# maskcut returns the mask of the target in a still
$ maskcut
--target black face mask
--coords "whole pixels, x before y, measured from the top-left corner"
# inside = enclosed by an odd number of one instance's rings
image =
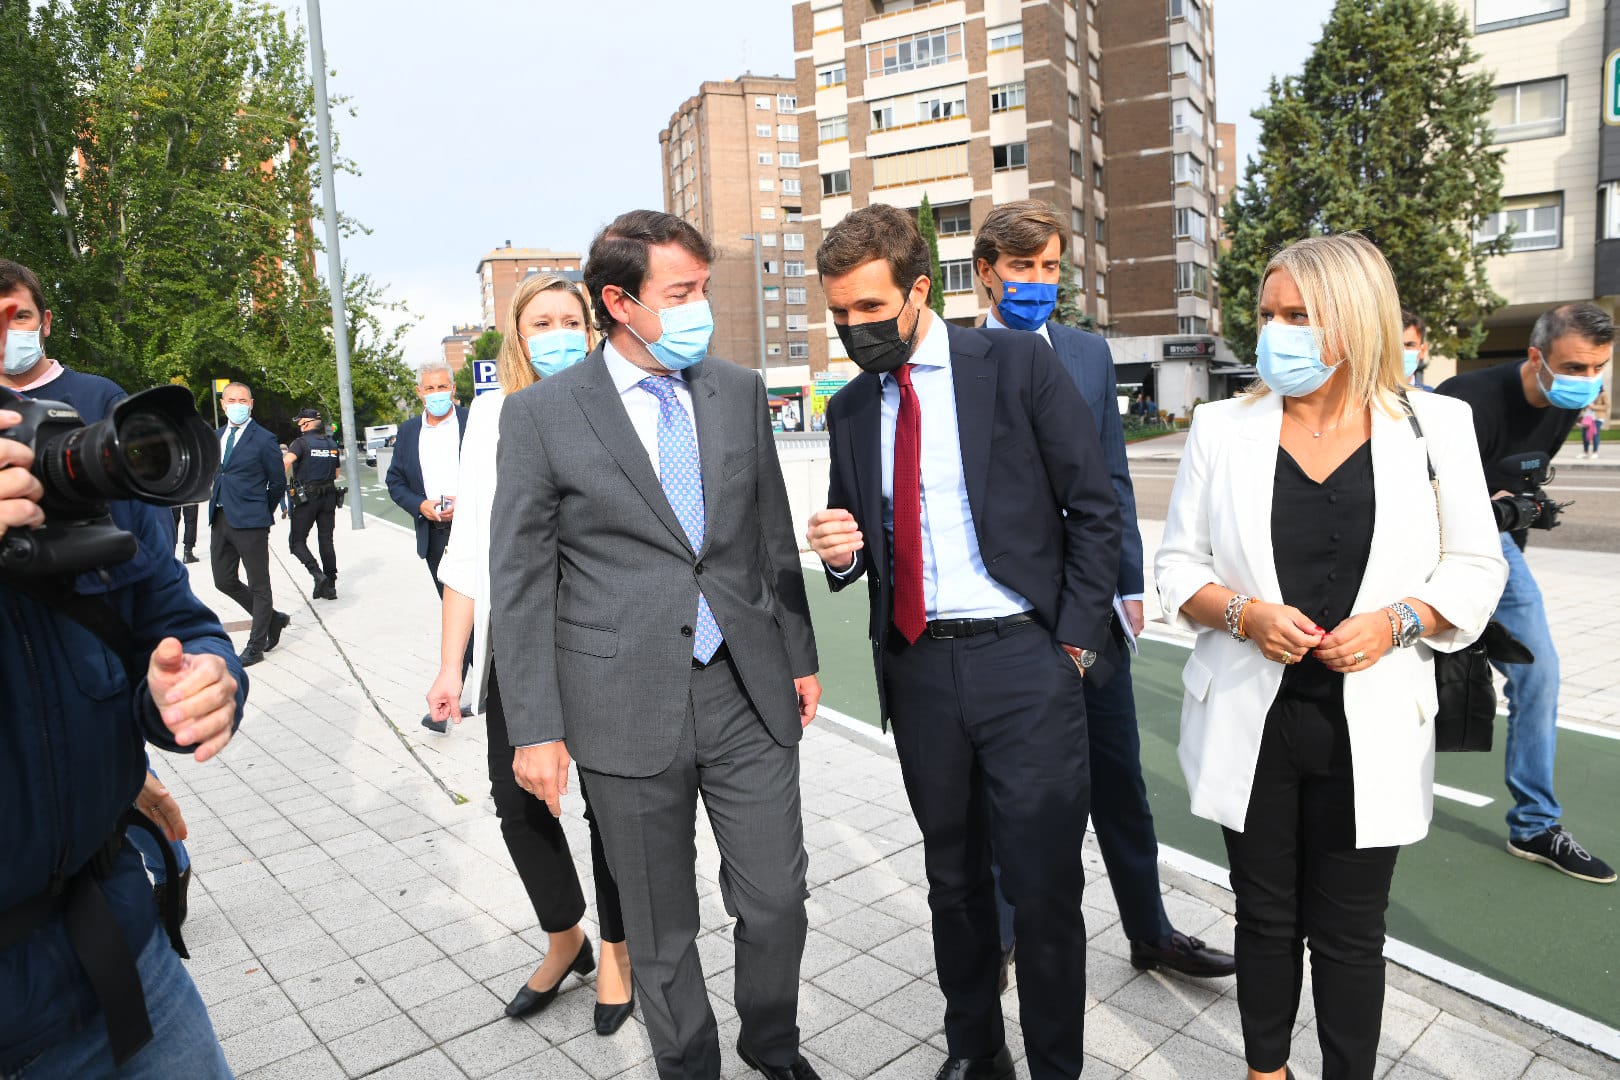
[[[879,375],[894,371],[907,361],[913,349],[921,320],[920,313],[907,340],[901,337],[898,329],[900,314],[888,320],[853,325],[834,324],[838,335],[853,362],[864,371]],[[902,315],[909,304],[909,296],[901,311]]]

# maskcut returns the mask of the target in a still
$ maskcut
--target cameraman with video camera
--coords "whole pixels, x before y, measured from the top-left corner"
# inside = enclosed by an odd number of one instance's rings
[[[1561,508],[1543,489],[1551,478],[1550,462],[1565,443],[1580,413],[1602,390],[1602,373],[1612,358],[1615,327],[1610,317],[1596,305],[1582,302],[1562,305],[1541,315],[1531,332],[1528,359],[1455,376],[1438,387],[1438,392],[1467,401],[1473,409],[1474,423],[1510,576],[1493,618],[1535,654],[1533,664],[1493,663],[1505,678],[1509,705],[1506,748],[1506,782],[1516,802],[1507,815],[1510,854],[1545,864],[1579,880],[1613,883],[1617,875],[1604,861],[1589,853],[1561,826],[1561,808],[1553,792],[1560,673],[1542,596],[1523,554],[1530,530],[1555,528]]]
[[[140,857],[125,839],[126,814],[143,787],[146,743],[207,761],[229,741],[241,714],[247,681],[217,618],[192,595],[185,572],[174,559],[134,559],[138,550],[173,550],[167,514],[153,507],[179,504],[205,492],[217,463],[210,436],[183,389],[166,387],[122,401],[103,422],[86,427],[72,406],[0,392],[0,753],[0,817],[15,827],[0,864],[0,1075],[30,1080],[231,1076],[202,1001],[175,952],[183,949],[174,905],[161,926]],[[16,298],[0,297],[0,362],[6,358]]]

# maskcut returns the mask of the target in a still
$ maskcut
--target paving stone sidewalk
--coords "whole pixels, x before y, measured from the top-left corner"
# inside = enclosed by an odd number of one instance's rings
[[[195,871],[187,929],[194,974],[235,1072],[253,1080],[361,1077],[568,1080],[656,1077],[639,1017],[610,1039],[591,1033],[593,986],[574,980],[548,1011],[527,1021],[504,1020],[501,1007],[537,964],[545,941],[508,860],[486,790],[484,719],[470,719],[445,738],[419,727],[424,692],[437,666],[438,602],[408,533],[375,520],[360,534],[339,525],[340,601],[310,607],[307,575],[285,554],[285,524],[271,533],[277,602],[294,616],[279,648],[251,672],[252,696],[243,728],[223,756],[207,766],[171,756],[156,762],[189,820]],[[882,740],[821,722],[803,742],[803,798],[812,890],[800,1014],[804,1049],[826,1080],[931,1080],[944,1054],[919,835],[907,808],[896,761]],[[1202,984],[1133,971],[1100,858],[1088,836],[1086,1077],[1218,1080],[1244,1076],[1233,983]],[[1379,1073],[1390,1080],[1617,1077],[1619,1064],[1411,973],[1391,968]],[[700,815],[701,952],[721,1030],[726,1077],[752,1076],[736,1058],[729,924],[715,881],[719,857]],[[1231,947],[1231,894],[1165,867],[1166,904],[1177,927]],[[1320,1066],[1308,988],[1291,1063],[1302,1080],[1316,1080]],[[566,825],[590,896],[587,838],[577,798],[569,799]],[[211,589],[205,564],[191,568],[197,591],[231,623],[246,617]],[[1003,998],[1011,1045],[1023,1066],[1016,991]]]

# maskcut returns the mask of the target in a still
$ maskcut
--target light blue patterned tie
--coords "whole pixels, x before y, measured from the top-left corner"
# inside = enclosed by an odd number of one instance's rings
[[[698,447],[691,418],[676,397],[673,378],[668,376],[650,376],[638,384],[659,401],[659,413],[657,433],[660,464],[660,483],[694,551],[701,551],[705,534],[705,506]],[[697,618],[694,633],[693,657],[703,663],[708,663],[722,644],[723,637],[706,598],[700,591]]]

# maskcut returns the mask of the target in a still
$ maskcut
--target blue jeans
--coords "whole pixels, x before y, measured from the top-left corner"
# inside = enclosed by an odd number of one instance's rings
[[[141,855],[143,862],[155,885],[164,885],[167,879],[161,851],[155,838],[143,828],[133,827],[126,831],[126,838]],[[174,840],[170,845],[173,850],[178,872],[183,874],[190,866],[189,855],[183,842]],[[155,771],[148,766],[148,771],[155,776]]]
[[[141,951],[136,961],[154,1037],[121,1068],[114,1066],[105,1026],[99,1014],[89,1025],[26,1063],[5,1080],[173,1080],[232,1080],[233,1075],[226,1062],[205,1007],[187,970],[183,967],[162,930],[158,928]]]
[[[1533,665],[1493,664],[1505,677],[1509,708],[1505,757],[1505,780],[1515,803],[1506,816],[1511,840],[1522,841],[1561,822],[1561,809],[1553,790],[1560,674],[1558,657],[1549,630],[1543,598],[1524,557],[1509,534],[1502,533],[1500,542],[1510,570],[1506,586],[1493,617],[1535,654]]]

